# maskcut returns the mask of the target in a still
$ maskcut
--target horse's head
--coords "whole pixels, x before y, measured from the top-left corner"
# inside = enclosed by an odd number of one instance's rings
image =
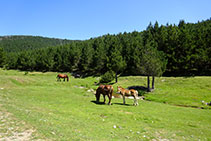
[[[101,85],[97,88],[95,96],[96,97],[96,101],[98,101],[99,103],[100,99],[100,94],[102,93],[103,95],[104,91],[105,85]]]
[[[101,90],[103,89],[102,86],[99,86],[96,91],[95,97],[96,95],[96,101],[99,102],[100,98]]]
[[[120,94],[121,92],[122,87],[121,86],[117,86],[117,92],[116,93]]]
[[[100,98],[100,93],[98,92],[97,91],[95,95],[96,97],[96,101],[99,102]]]

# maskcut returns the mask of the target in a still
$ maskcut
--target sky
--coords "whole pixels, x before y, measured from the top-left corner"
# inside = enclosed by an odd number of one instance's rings
[[[125,32],[142,31],[146,29],[150,22],[154,24],[156,20],[160,25],[173,24],[178,24],[180,20],[184,20],[189,23],[196,23],[199,21],[206,20],[211,18],[211,0],[0,0],[0,36],[11,35],[28,35],[75,40],[84,40],[108,34],[116,34]]]

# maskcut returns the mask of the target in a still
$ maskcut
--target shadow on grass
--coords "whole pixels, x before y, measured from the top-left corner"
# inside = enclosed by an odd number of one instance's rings
[[[144,96],[145,93],[148,92],[148,91],[147,87],[141,86],[130,86],[126,89],[133,89],[138,91],[138,95],[140,96]]]
[[[132,106],[134,105],[120,103],[114,103],[112,104],[117,105],[128,106]]]
[[[94,101],[90,101],[93,103],[97,105],[108,105],[108,104],[103,102],[99,102],[92,100]],[[132,106],[134,105],[120,103],[111,103],[111,105],[117,105],[128,106]]]
[[[148,89],[146,87],[142,86],[129,86],[128,89],[133,89],[138,90],[147,91]]]
[[[105,105],[105,103],[103,102],[99,102],[92,100],[91,102],[96,104],[97,105]]]

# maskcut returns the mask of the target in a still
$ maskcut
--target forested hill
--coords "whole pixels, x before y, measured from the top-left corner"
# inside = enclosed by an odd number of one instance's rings
[[[72,72],[79,72],[83,74],[103,74],[107,72],[115,72],[119,74],[123,74],[136,75],[136,74],[153,75],[159,76],[164,72],[165,75],[211,75],[211,19],[195,23],[186,23],[183,19],[176,25],[169,24],[165,25],[159,25],[157,21],[153,24],[149,24],[146,30],[139,32],[135,31],[130,33],[120,33],[116,35],[111,35],[109,34],[83,41],[75,42],[71,42],[68,44],[64,45],[65,41],[62,40],[46,39],[40,37],[36,37],[41,40],[34,41],[32,36],[30,41],[25,40],[25,45],[17,42],[21,40],[14,40],[6,42],[2,39],[1,42],[8,44],[5,51],[17,51],[21,49],[32,48],[41,48],[27,51],[8,53],[0,50],[0,66],[4,66],[9,69],[17,69],[27,71],[49,71]],[[34,46],[27,45],[27,41],[33,42]],[[54,47],[42,48],[40,47],[49,46],[53,46],[58,45],[60,46]],[[47,43],[48,40],[53,42]],[[12,43],[13,47],[9,46]]]
[[[41,48],[50,47],[54,46],[67,44],[73,42],[72,40],[66,40],[53,38],[49,38],[38,36],[0,36],[0,47],[2,47],[3,48],[5,52],[17,52],[27,50],[36,49]]]

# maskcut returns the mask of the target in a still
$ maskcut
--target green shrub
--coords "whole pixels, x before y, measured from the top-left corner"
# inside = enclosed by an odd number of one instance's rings
[[[107,83],[112,81],[112,79],[113,81],[115,77],[115,73],[112,71],[107,71],[106,73],[101,76],[100,83]]]
[[[24,74],[24,75],[28,75],[29,72],[27,70]]]

